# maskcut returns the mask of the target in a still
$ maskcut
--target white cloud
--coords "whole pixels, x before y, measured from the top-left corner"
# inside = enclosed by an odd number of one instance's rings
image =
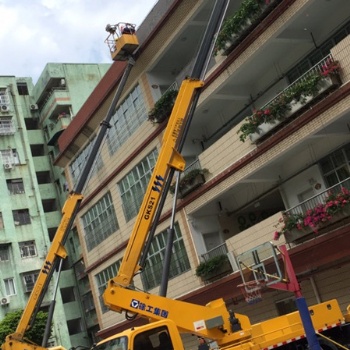
[[[0,11],[1,15],[0,28],[1,58],[0,75],[13,75],[19,77],[32,77],[34,84],[48,62],[77,63],[110,63],[111,61],[108,48],[104,41],[108,34],[105,30],[106,23],[114,24],[120,22],[128,22],[140,25],[147,14],[155,4],[157,0],[141,0],[132,2],[128,0],[18,0],[0,0]]]

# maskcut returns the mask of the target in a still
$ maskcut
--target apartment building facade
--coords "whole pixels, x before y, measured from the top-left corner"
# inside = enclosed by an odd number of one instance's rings
[[[293,294],[272,290],[263,293],[263,301],[252,308],[246,304],[237,287],[242,281],[236,266],[215,277],[202,278],[196,275],[196,266],[219,255],[238,256],[260,244],[273,240],[277,245],[286,243],[305,297],[310,304],[336,297],[344,310],[349,302],[349,209],[350,169],[349,96],[350,4],[346,1],[279,0],[259,1],[251,9],[244,0],[230,3],[215,52],[209,64],[204,86],[183,151],[187,166],[182,178],[196,169],[202,178],[192,189],[183,187],[177,204],[176,230],[168,292],[168,297],[203,304],[220,297],[237,312],[247,314],[253,323],[294,310]],[[156,160],[166,120],[149,120],[149,112],[160,97],[177,88],[190,72],[213,5],[211,1],[159,1],[137,31],[141,38],[135,64],[118,105],[94,172],[84,194],[85,198],[79,213],[75,228],[80,238],[86,272],[89,277],[100,329],[99,336],[105,337],[142,321],[124,321],[123,316],[109,310],[103,305],[102,296],[106,283],[117,272],[151,172]],[[69,188],[73,187],[91,143],[105,115],[116,87],[115,77],[121,76],[126,63],[115,62],[69,126],[58,140],[60,152],[55,160],[56,164],[65,167]],[[153,293],[158,293],[172,198],[169,194],[143,273],[135,277],[135,287]],[[187,347],[193,346],[193,339],[189,336],[184,341]],[[338,208],[334,202],[340,198],[344,204]],[[324,214],[322,221],[318,215],[318,209]]]
[[[0,132],[2,175],[1,195],[5,198],[1,206],[0,268],[1,284],[1,300],[0,315],[2,319],[7,312],[24,308],[37,278],[61,218],[61,208],[68,194],[62,170],[52,166],[58,136],[74,117],[84,101],[107,70],[110,65],[88,65],[48,64],[43,71],[35,87],[31,78],[21,78],[10,76],[0,76],[0,100],[1,108],[0,119],[1,123]],[[58,291],[53,324],[53,333],[49,340],[50,345],[62,345],[68,348],[82,344],[88,346],[93,341],[88,338],[87,324],[84,318],[73,266],[80,263],[79,240],[72,234],[69,240],[69,258],[65,261]],[[47,311],[55,290],[57,276],[55,274],[43,303],[40,309]],[[81,75],[88,79],[81,79]]]

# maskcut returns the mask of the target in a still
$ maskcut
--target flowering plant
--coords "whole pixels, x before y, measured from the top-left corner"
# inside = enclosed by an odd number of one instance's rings
[[[274,233],[274,240],[278,240],[281,235],[290,230],[294,228],[301,230],[303,229],[303,215],[301,214],[294,214],[284,213],[282,217],[279,219],[278,223],[274,226],[277,230]]]
[[[317,232],[317,228],[319,224],[326,222],[331,220],[332,216],[332,215],[328,214],[325,207],[325,204],[319,204],[314,208],[306,211],[306,213],[303,222],[304,227],[310,227],[316,234]]]
[[[335,214],[342,211],[346,206],[350,205],[350,191],[342,186],[340,192],[335,194],[330,191],[324,202],[319,204],[312,209],[306,211],[305,214],[296,214],[284,213],[275,226],[277,229],[274,233],[273,239],[278,240],[281,235],[290,230],[295,229],[302,231],[310,227],[314,233],[318,233],[319,226],[331,220]]]
[[[285,119],[287,114],[286,113],[292,109],[292,103],[298,101],[305,105],[307,95],[308,96],[316,96],[320,89],[320,82],[324,79],[331,75],[339,73],[339,64],[331,58],[328,58],[323,65],[318,66],[319,71],[305,74],[302,79],[299,80],[292,84],[261,109],[254,111],[252,115],[246,118],[245,121],[237,132],[240,136],[240,141],[245,142],[245,141],[249,135],[254,133],[259,132],[259,125],[266,123],[274,123],[277,121],[281,121]]]
[[[238,132],[241,132],[240,139],[243,143],[247,137],[251,134],[257,132],[258,132],[258,126],[265,122],[273,122],[271,111],[269,108],[265,108],[267,109],[262,109],[254,110],[252,115],[246,118],[244,123],[241,127]]]
[[[350,192],[347,188],[343,187],[341,187],[341,191],[340,192],[335,194],[330,191],[328,194],[328,196],[325,200],[325,208],[328,214],[334,214],[342,210],[346,205],[350,204]]]
[[[338,74],[339,72],[340,66],[338,61],[334,61],[332,58],[328,58],[325,63],[321,67],[321,75],[325,77],[328,77],[329,75]]]

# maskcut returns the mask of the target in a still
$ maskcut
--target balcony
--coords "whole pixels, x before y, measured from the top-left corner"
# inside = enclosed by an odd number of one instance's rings
[[[202,169],[200,165],[198,158],[197,160],[188,166],[180,176],[179,185],[179,198],[181,199],[188,195],[188,194],[192,192],[205,183],[205,174],[209,171],[206,169]],[[170,188],[170,193],[175,193],[175,183]]]
[[[216,43],[215,50],[215,54],[226,56],[238,45],[242,42],[245,37],[269,14],[278,3],[278,0],[270,0],[268,5],[267,2],[264,2],[244,0],[241,4],[237,11],[231,16],[226,19],[223,24]]]
[[[323,234],[330,230],[341,226],[346,222],[350,222],[350,178],[347,179],[304,201],[298,205],[282,213],[282,220],[280,220],[282,226],[277,235],[284,234],[287,243],[294,243],[298,244],[313,238],[317,235]]]
[[[61,212],[59,211],[52,211],[54,212],[49,212],[45,213],[45,217],[48,229],[49,228],[56,228],[59,226],[61,219]]]
[[[240,139],[243,143],[249,137],[251,142],[255,143],[280,125],[297,116],[306,109],[317,103],[322,96],[340,86],[341,82],[339,75],[339,66],[330,55],[322,60],[271,100],[261,108],[255,111],[251,116],[247,117],[239,129]]]
[[[53,114],[54,114],[56,108],[62,106],[66,106],[71,104],[71,100],[69,92],[63,88],[53,88],[48,95],[41,109],[41,115],[43,119],[49,117]]]
[[[155,104],[153,108],[149,111],[148,116],[148,120],[154,123],[161,123],[165,120],[168,119],[172,111],[178,92],[178,87],[175,81],[165,92]]]
[[[55,185],[51,183],[48,183],[44,184],[39,184],[39,189],[40,195],[42,200],[55,198],[56,196],[56,194]]]
[[[54,146],[57,140],[60,135],[66,128],[70,123],[71,119],[70,115],[66,114],[60,114],[55,122],[53,120],[52,122],[48,124],[48,141],[47,145]]]
[[[36,156],[38,157],[33,157],[33,160],[36,173],[37,172],[45,171],[49,171],[51,168],[50,169],[50,164],[49,157],[47,156]]]
[[[200,256],[201,262],[196,269],[196,275],[201,278],[206,283],[210,283],[228,275],[233,272],[230,262],[227,255],[228,251],[227,247],[225,243],[224,243],[208,251]]]
[[[28,135],[28,140],[30,145],[41,144],[45,143],[44,142],[44,136],[42,130],[29,130],[27,131]]]

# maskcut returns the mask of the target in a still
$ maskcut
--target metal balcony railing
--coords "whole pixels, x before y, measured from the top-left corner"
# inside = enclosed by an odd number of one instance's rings
[[[181,177],[183,177],[187,174],[194,170],[201,169],[202,169],[200,164],[199,159],[196,159],[195,161],[191,163],[187,166],[186,167],[182,174],[181,173]]]
[[[306,72],[306,73],[301,76],[287,87],[278,94],[276,95],[261,108],[262,109],[266,108],[274,101],[279,99],[284,95],[292,88],[303,82],[308,80],[309,78],[315,74],[321,74],[323,71],[323,67],[326,66],[329,61],[334,61],[333,57],[330,53],[320,61]]]
[[[225,255],[228,253],[228,249],[226,245],[226,243],[222,243],[222,244],[208,251],[200,256],[200,260],[204,262],[209,260],[216,256]]]
[[[328,197],[330,192],[336,194],[341,192],[341,188],[344,187],[348,189],[350,189],[350,177],[346,179],[333,186],[328,188],[324,191],[312,197],[285,211],[286,214],[291,215],[299,215],[299,214],[303,215],[305,212],[314,208],[318,205],[324,203],[326,198]]]

